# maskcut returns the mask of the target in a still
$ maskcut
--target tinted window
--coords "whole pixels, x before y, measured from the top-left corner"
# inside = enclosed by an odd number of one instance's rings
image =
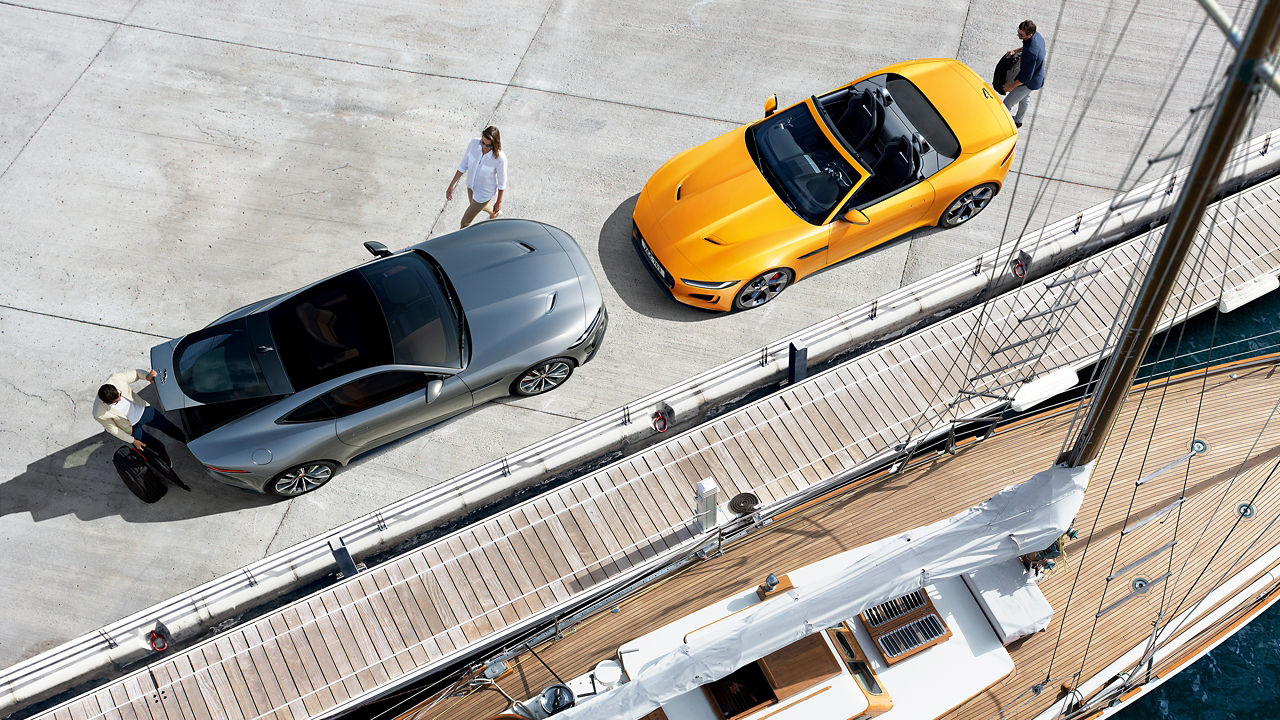
[[[799,216],[811,224],[822,224],[862,176],[830,142],[805,104],[800,104],[761,122],[752,128],[748,135],[755,147],[753,154],[761,171],[781,200]]]
[[[294,389],[301,390],[354,371],[391,362],[392,356],[390,339],[378,303],[364,278],[356,271],[351,271],[307,289],[268,311],[272,334],[280,357]]]
[[[188,335],[175,350],[174,365],[178,383],[186,395],[202,403],[222,402],[261,397],[270,394],[267,382],[257,362],[253,345],[243,322],[226,324]]]
[[[395,363],[450,367],[460,367],[459,321],[446,294],[442,273],[416,252],[396,256],[359,269],[372,288],[382,309],[390,336]]]
[[[419,372],[393,371],[376,374],[347,383],[306,403],[285,417],[282,422],[309,422],[332,419],[353,414],[410,393],[424,393],[428,376]]]

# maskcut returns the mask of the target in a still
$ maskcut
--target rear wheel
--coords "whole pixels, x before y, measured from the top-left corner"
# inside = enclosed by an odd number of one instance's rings
[[[793,272],[786,268],[777,268],[762,273],[744,285],[735,298],[733,304],[735,310],[745,310],[760,306],[769,302],[789,286],[794,278]]]
[[[566,382],[572,374],[574,366],[574,361],[567,358],[553,358],[534,365],[521,374],[513,384],[511,390],[513,395],[526,396],[534,396],[553,390]]]
[[[326,484],[332,477],[337,468],[333,463],[326,461],[312,461],[294,467],[276,476],[267,487],[268,492],[273,495],[286,498],[295,497],[312,491]]]
[[[951,203],[943,214],[938,224],[945,228],[953,228],[966,222],[978,214],[990,204],[998,189],[994,183],[986,183],[970,189],[958,197]]]

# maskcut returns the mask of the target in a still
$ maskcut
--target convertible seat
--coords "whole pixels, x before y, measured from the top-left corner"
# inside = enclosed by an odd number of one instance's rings
[[[883,126],[886,108],[878,95],[870,90],[864,89],[849,99],[844,111],[836,123],[838,130],[857,152],[861,152],[868,148],[873,147],[872,140]]]
[[[884,196],[908,185],[918,177],[920,165],[920,152],[915,143],[907,136],[898,136],[886,144],[882,155],[872,169],[872,175],[866,182],[872,187],[863,195],[869,199]]]

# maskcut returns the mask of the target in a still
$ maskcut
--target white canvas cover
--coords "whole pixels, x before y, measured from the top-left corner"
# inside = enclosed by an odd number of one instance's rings
[[[989,500],[941,521],[843,553],[788,573],[796,587],[787,593],[788,597],[759,603],[692,634],[688,641],[636,667],[628,667],[630,681],[558,714],[556,718],[639,718],[677,696],[730,673],[809,634],[831,626],[885,600],[911,592],[939,578],[952,577],[1050,546],[1070,525],[1082,501],[1092,464],[1078,468],[1052,467],[1023,483],[1005,488]]]
[[[964,579],[1001,641],[1005,645],[1045,629],[1051,620],[1053,609],[1036,584],[1034,576],[1026,571],[1020,561],[1012,560],[985,566],[964,575]]]

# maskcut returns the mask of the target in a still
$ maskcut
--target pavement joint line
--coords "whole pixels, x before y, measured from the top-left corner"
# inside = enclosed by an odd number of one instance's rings
[[[171,340],[172,336],[134,329],[66,316],[57,315],[0,303],[0,309],[6,309],[29,314],[109,329],[166,340]]]
[[[15,166],[29,145],[39,133],[52,115],[56,112],[66,98],[79,83],[83,76],[95,63],[103,51],[109,44],[115,36],[118,29],[117,25],[111,32],[94,54],[93,58],[88,61],[77,75],[74,81],[69,84],[64,92],[52,106],[34,130],[29,134],[20,147],[0,173],[0,179],[3,179],[9,170]]]
[[[177,31],[77,13],[41,8],[0,0],[0,5],[112,24],[118,28],[123,27],[274,53],[413,75],[512,88],[569,98],[667,114],[734,125],[744,125],[754,120],[729,119],[665,108],[625,102],[514,83],[429,72],[387,65],[383,65],[352,59],[344,59],[280,48],[276,48]],[[93,60],[87,64],[85,70],[98,58],[96,54]]]

